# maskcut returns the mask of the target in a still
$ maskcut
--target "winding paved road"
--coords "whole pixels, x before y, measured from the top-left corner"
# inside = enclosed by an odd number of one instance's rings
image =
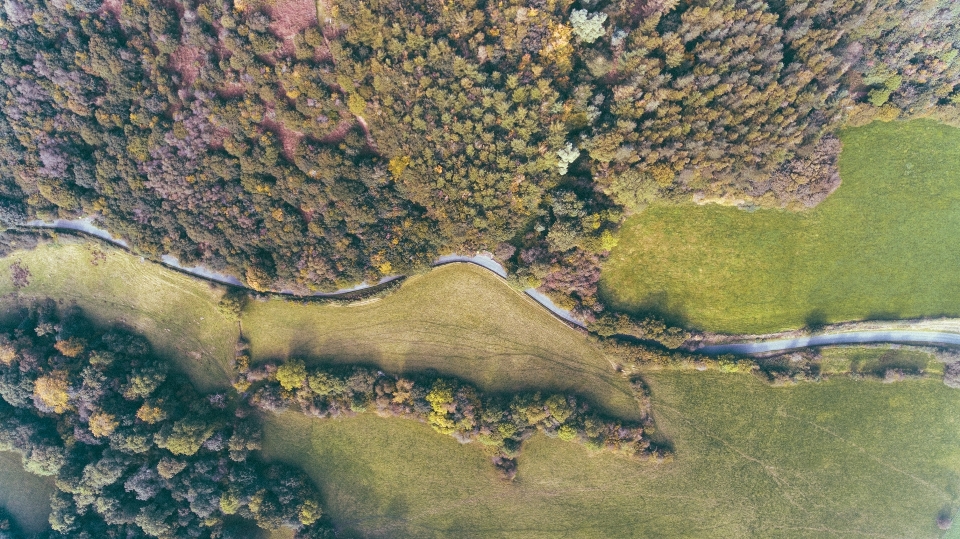
[[[789,350],[817,346],[846,344],[881,343],[899,343],[929,345],[949,345],[960,346],[960,334],[943,332],[900,330],[870,330],[866,331],[844,331],[811,336],[775,339],[757,342],[723,344],[702,346],[693,351],[710,355],[737,354],[744,355]],[[92,235],[129,250],[130,246],[126,241],[113,237],[109,232],[94,225],[90,219],[76,220],[58,220],[53,222],[31,221],[23,226],[30,228],[77,231]],[[219,273],[200,266],[185,267],[173,256],[163,255],[161,263],[201,278],[233,286],[247,288],[245,284],[234,276]],[[468,256],[451,254],[439,257],[434,263],[434,267],[451,263],[471,263],[489,270],[502,278],[508,277],[505,268],[490,257],[482,255]],[[532,287],[523,292],[560,318],[579,327],[585,327],[584,323],[573,316],[569,311],[559,308],[549,298]],[[389,282],[402,277],[398,275],[385,277],[375,284],[361,283],[353,287],[326,293],[316,293],[309,296],[299,296],[290,291],[282,291],[278,294],[294,297],[336,297]]]
[[[26,223],[21,227],[80,232],[91,235],[127,250],[131,247],[125,240],[113,237],[107,230],[95,226],[90,218],[75,220],[58,220],[51,222],[35,220]],[[235,276],[219,273],[202,266],[183,266],[176,257],[169,255],[162,255],[160,263],[195,276],[222,284],[251,289]],[[502,278],[508,277],[505,268],[490,257],[482,255],[468,256],[452,254],[439,257],[432,265],[437,266],[453,263],[471,263],[489,270]],[[284,289],[276,294],[300,298],[307,297],[335,298],[349,293],[384,284],[403,277],[398,275],[384,277],[374,285],[364,282],[352,287],[326,293],[316,293],[304,296]],[[585,327],[584,323],[573,316],[570,312],[555,305],[549,298],[533,288],[528,288],[524,292],[535,301],[542,305],[558,317],[578,327]]]

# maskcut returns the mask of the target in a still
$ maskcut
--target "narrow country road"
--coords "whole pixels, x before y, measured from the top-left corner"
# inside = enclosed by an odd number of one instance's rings
[[[940,346],[947,345],[960,346],[960,333],[899,329],[893,330],[841,331],[817,335],[786,338],[775,338],[758,342],[730,343],[702,346],[691,351],[711,355],[734,354],[745,355],[797,349],[816,346],[874,343],[897,343]],[[58,220],[53,222],[33,221],[27,223],[22,227],[85,233],[102,239],[127,250],[131,247],[124,240],[113,237],[109,232],[94,225],[90,219],[76,220]],[[249,288],[237,277],[216,272],[201,266],[188,267],[181,265],[175,257],[164,254],[160,263],[200,278],[231,286]],[[468,256],[451,254],[439,257],[434,263],[434,267],[451,263],[470,263],[484,268],[503,278],[507,277],[506,269],[490,257],[482,255]],[[570,312],[558,307],[547,297],[532,287],[524,291],[528,296],[558,317],[575,326],[584,327],[584,323],[572,316]],[[315,297],[334,298],[368,288],[384,284],[403,277],[397,275],[385,277],[375,284],[361,283],[353,287],[326,293],[316,293],[311,296],[301,296],[288,291],[280,291],[275,294],[293,297]]]
[[[113,237],[107,230],[98,227],[88,218],[76,220],[58,220],[51,222],[35,220],[22,224],[21,228],[32,229],[42,229],[91,235],[129,251],[131,246],[122,239]],[[237,277],[216,272],[202,266],[185,267],[172,255],[163,255],[159,263],[183,272],[188,273],[196,277],[226,285],[250,289]],[[482,255],[468,256],[452,254],[439,257],[432,265],[439,266],[451,263],[470,263],[484,268],[503,278],[508,277],[505,268],[490,257]],[[298,298],[334,298],[344,296],[350,293],[385,284],[403,277],[402,275],[392,275],[383,278],[375,284],[361,283],[355,286],[331,292],[306,295],[299,295],[289,291],[282,290],[273,294]],[[566,322],[582,328],[585,324],[573,316],[570,312],[555,305],[549,298],[532,287],[523,291],[532,299]]]
[[[704,346],[694,351],[712,355],[731,354],[750,354],[789,350],[817,346],[844,344],[885,343],[894,343],[932,345],[951,345],[960,346],[960,334],[943,332],[898,330],[874,330],[870,331],[861,331],[843,332],[793,338],[779,339],[748,343],[734,343]]]

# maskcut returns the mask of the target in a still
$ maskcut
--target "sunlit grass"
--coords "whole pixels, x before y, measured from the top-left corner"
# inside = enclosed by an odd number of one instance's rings
[[[360,305],[298,304],[279,299],[249,303],[242,318],[244,333],[250,340],[254,360],[295,357],[329,363],[359,363],[373,365],[391,372],[422,372],[431,370],[472,382],[486,391],[549,390],[581,394],[603,407],[606,411],[624,418],[636,417],[639,409],[626,381],[616,373],[610,360],[587,340],[586,336],[557,320],[546,309],[516,291],[487,270],[466,264],[453,264],[434,269],[426,274],[408,279],[399,290],[379,300]]]
[[[727,333],[760,333],[842,320],[943,315],[960,315],[960,130],[925,120],[902,123],[877,123],[843,132],[840,169],[843,182],[839,189],[817,208],[800,213],[764,209],[750,213],[729,206],[654,206],[627,221],[602,275],[602,297],[616,308],[632,311],[651,311],[696,328]]]
[[[34,250],[16,252],[0,260],[0,308],[8,313],[19,305],[25,306],[38,299],[52,298],[62,305],[77,304],[91,320],[104,325],[121,324],[146,336],[158,354],[174,361],[200,387],[210,389],[229,385],[225,370],[233,356],[239,325],[218,311],[217,304],[224,291],[207,283],[142,260],[123,251],[92,243],[70,240],[60,243],[43,245]],[[19,290],[14,287],[9,266],[18,263],[30,271],[29,285]]]
[[[658,373],[649,375],[660,432],[676,445],[676,461],[657,465],[606,454],[593,454],[583,447],[538,435],[526,444],[519,459],[519,474],[513,483],[500,480],[480,445],[461,445],[417,422],[366,416],[342,420],[314,420],[292,413],[266,419],[266,455],[300,465],[323,489],[329,514],[349,537],[591,537],[738,538],[806,537],[813,538],[862,536],[932,538],[940,535],[935,522],[940,509],[957,507],[956,486],[960,480],[960,394],[931,379],[890,384],[842,379],[773,389],[748,375]]]

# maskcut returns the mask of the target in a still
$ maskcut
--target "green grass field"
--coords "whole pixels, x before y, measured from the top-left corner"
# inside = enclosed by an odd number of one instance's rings
[[[28,473],[23,469],[19,455],[7,452],[0,452],[0,507],[8,512],[22,531],[28,534],[40,533],[48,528],[48,516],[50,512],[50,496],[54,489],[52,478],[45,478]]]
[[[941,508],[960,508],[960,394],[931,379],[890,384],[837,378],[825,383],[772,388],[745,374],[647,372],[660,437],[675,445],[676,460],[657,465],[589,451],[582,446],[536,435],[524,445],[517,480],[502,482],[481,445],[462,445],[417,422],[366,415],[346,420],[313,420],[293,413],[265,418],[265,456],[300,465],[324,489],[327,511],[348,537],[831,537],[864,536],[925,538],[939,536],[934,521]],[[366,362],[394,371],[431,369],[470,380],[485,390],[546,389],[584,393],[618,416],[637,414],[637,405],[610,361],[585,338],[481,268],[453,264],[409,280],[392,295],[356,306],[295,304],[277,299],[250,303],[242,321],[256,359],[296,357],[319,361]],[[237,326],[215,311],[221,290],[114,250],[93,266],[92,246],[66,243],[15,254],[0,262],[0,289],[6,309],[34,297],[48,296],[79,304],[98,321],[123,321],[146,334],[160,354],[190,358],[179,366],[211,388],[226,384],[225,366],[232,352]],[[0,502],[27,530],[43,528],[50,485],[21,471],[18,460],[0,457]],[[847,363],[854,369],[923,360],[922,355],[877,349],[851,350]],[[8,267],[16,259],[32,271],[31,284],[14,297]],[[845,352],[830,359],[840,370]]]
[[[777,210],[760,210],[750,213],[732,207],[708,206],[653,206],[627,221],[601,277],[603,299],[620,310],[661,313],[671,320],[699,329],[729,333],[763,333],[827,322],[871,318],[902,318],[939,315],[960,315],[960,130],[930,121],[913,121],[902,123],[876,123],[841,133],[844,147],[839,164],[843,183],[826,201],[811,211],[796,213]]]
[[[489,271],[469,264],[450,264],[407,280],[399,290],[381,299],[360,305],[312,304],[301,305],[280,299],[249,303],[242,318],[244,333],[250,340],[254,360],[297,358],[334,363],[366,363],[393,372],[420,372],[429,369],[472,382],[486,391],[511,391],[533,389],[573,392],[584,395],[620,417],[633,418],[639,411],[626,381],[615,372],[610,361],[581,334],[555,319],[546,309],[514,290]]]
[[[200,386],[209,389],[230,384],[224,370],[232,358],[239,329],[237,322],[222,315],[217,309],[222,289],[151,263],[117,249],[71,239],[63,242],[43,245],[34,250],[16,252],[0,260],[0,310],[9,310],[38,298],[54,298],[65,305],[76,304],[92,319],[105,325],[120,323],[146,336],[158,353],[172,360]],[[14,288],[10,274],[10,266],[17,261],[31,272],[29,285],[19,290]],[[95,261],[94,253],[103,253]]]
[[[365,416],[343,420],[313,420],[293,414],[266,419],[266,454],[304,467],[325,492],[327,510],[349,537],[646,538],[715,538],[940,537],[935,521],[941,508],[957,508],[960,476],[960,393],[932,380],[887,384],[840,379],[781,388],[768,387],[749,375],[658,373],[649,375],[660,431],[676,445],[676,461],[666,464],[641,463],[606,454],[592,454],[583,447],[538,435],[527,443],[519,459],[519,474],[512,484],[499,479],[480,446],[462,445],[416,422]]]
[[[944,363],[937,359],[932,352],[901,347],[880,345],[869,347],[852,346],[842,347],[832,347],[820,349],[820,356],[821,372],[826,375],[851,373],[882,376],[887,369],[900,369],[909,373],[922,373],[934,376],[943,376]]]

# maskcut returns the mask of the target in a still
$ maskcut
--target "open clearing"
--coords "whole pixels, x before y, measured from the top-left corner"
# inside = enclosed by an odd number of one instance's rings
[[[329,514],[352,537],[663,537],[717,538],[940,537],[935,520],[942,507],[957,507],[956,485],[960,477],[960,393],[933,379],[890,384],[844,379],[779,388],[766,386],[751,376],[708,373],[652,373],[647,376],[654,394],[654,409],[660,429],[676,446],[676,461],[656,466],[606,454],[591,454],[583,447],[538,435],[526,443],[519,460],[519,473],[514,483],[501,482],[479,445],[461,445],[413,421],[384,419],[368,415],[342,420],[315,420],[292,414],[266,418],[266,454],[302,466],[324,490]]]
[[[889,369],[899,369],[909,373],[923,373],[931,375],[942,376],[944,369],[944,363],[937,359],[932,351],[922,349],[880,345],[882,346],[872,346],[828,347],[819,349],[821,372],[826,375],[852,373],[862,375],[882,376]]]
[[[485,391],[548,390],[578,393],[601,405],[608,412],[623,418],[636,418],[639,409],[625,379],[614,371],[612,363],[578,331],[572,330],[527,296],[517,292],[487,270],[470,264],[450,264],[408,279],[400,289],[379,300],[358,305],[318,304],[299,304],[278,298],[247,305],[242,318],[244,335],[250,339],[254,360],[298,358],[329,363],[358,363],[372,365],[391,372],[420,372],[430,369],[474,383]]]
[[[816,209],[799,213],[763,209],[752,212],[714,205],[654,206],[628,220],[603,272],[601,286],[605,300],[620,310],[658,313],[677,323],[704,330],[728,333],[762,333],[838,321],[869,318],[903,318],[960,314],[960,130],[930,121],[877,123],[843,132],[840,168],[843,185]]]

